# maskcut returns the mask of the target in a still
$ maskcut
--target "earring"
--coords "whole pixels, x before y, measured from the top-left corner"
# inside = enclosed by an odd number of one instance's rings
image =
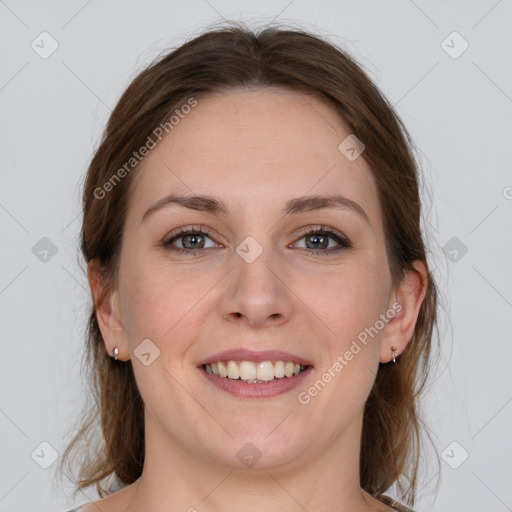
[[[114,350],[114,358],[117,362],[118,358],[119,350],[117,346]]]
[[[396,358],[398,355],[395,351],[397,350],[397,346],[391,346],[392,356],[393,363],[396,365]]]

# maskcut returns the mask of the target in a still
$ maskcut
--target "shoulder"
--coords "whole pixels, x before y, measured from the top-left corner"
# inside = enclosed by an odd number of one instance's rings
[[[98,512],[98,510],[102,510],[105,512],[110,509],[101,508],[98,504],[104,505],[105,499],[101,500],[99,500],[94,502],[92,501],[85,503],[70,510],[65,512]]]
[[[107,510],[109,509],[104,509],[98,506],[98,504],[103,500],[98,500],[100,501],[85,503],[81,505],[66,512],[98,512],[98,510]]]
[[[98,502],[89,502],[81,505],[66,512],[97,512],[99,509],[97,505]]]
[[[414,512],[414,511],[406,506],[395,500],[385,495],[380,495],[377,499],[386,505],[387,505],[399,512]]]
[[[136,488],[134,488],[134,484],[128,485],[123,483],[119,483],[110,489],[108,495],[95,501],[90,501],[82,504],[66,512],[96,512],[100,511],[104,512],[108,512],[112,511],[117,512],[121,512],[126,509],[133,492]]]
[[[113,493],[95,501],[90,501],[72,509],[66,512],[123,512],[127,509],[134,490],[136,490],[133,485],[120,485]]]

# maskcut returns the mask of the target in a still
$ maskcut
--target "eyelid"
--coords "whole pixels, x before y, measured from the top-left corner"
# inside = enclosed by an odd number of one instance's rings
[[[174,239],[178,239],[189,234],[198,234],[205,235],[217,244],[223,245],[216,241],[216,238],[222,238],[216,234],[212,236],[212,230],[206,227],[195,225],[191,226],[187,226],[178,228],[174,230],[170,233],[166,235],[161,244],[168,247]]]
[[[296,236],[297,238],[296,242],[306,236],[317,233],[324,233],[328,234],[332,238],[336,239],[337,243],[343,248],[352,248],[353,245],[349,238],[342,233],[335,229],[324,225],[313,225],[302,228]],[[323,251],[313,251],[316,252],[330,252],[325,250]],[[309,248],[304,250],[310,250]]]
[[[311,225],[305,226],[299,230],[298,234],[299,236],[313,232],[327,232],[336,234],[341,237],[345,236],[340,232],[335,229],[325,225],[315,224]]]

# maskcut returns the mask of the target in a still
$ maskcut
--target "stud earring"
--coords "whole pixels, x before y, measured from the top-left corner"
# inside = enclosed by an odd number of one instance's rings
[[[114,350],[114,358],[117,362],[118,358],[119,350],[117,346]]]
[[[398,355],[395,351],[397,350],[397,346],[391,346],[392,356],[393,363],[396,365],[396,358]]]

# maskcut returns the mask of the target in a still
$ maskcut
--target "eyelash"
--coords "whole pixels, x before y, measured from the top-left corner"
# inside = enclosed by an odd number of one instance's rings
[[[304,248],[299,249],[308,253],[308,254],[317,256],[319,254],[330,255],[352,247],[350,240],[330,228],[323,226],[312,228],[304,228],[300,233],[297,241],[307,236],[318,234],[326,234],[338,243],[340,247],[318,250]],[[161,244],[166,249],[176,253],[197,256],[201,256],[202,250],[192,249],[186,249],[172,246],[172,242],[186,235],[196,234],[208,236],[210,238],[208,229],[204,229],[200,227],[189,227],[182,228],[165,239]]]

